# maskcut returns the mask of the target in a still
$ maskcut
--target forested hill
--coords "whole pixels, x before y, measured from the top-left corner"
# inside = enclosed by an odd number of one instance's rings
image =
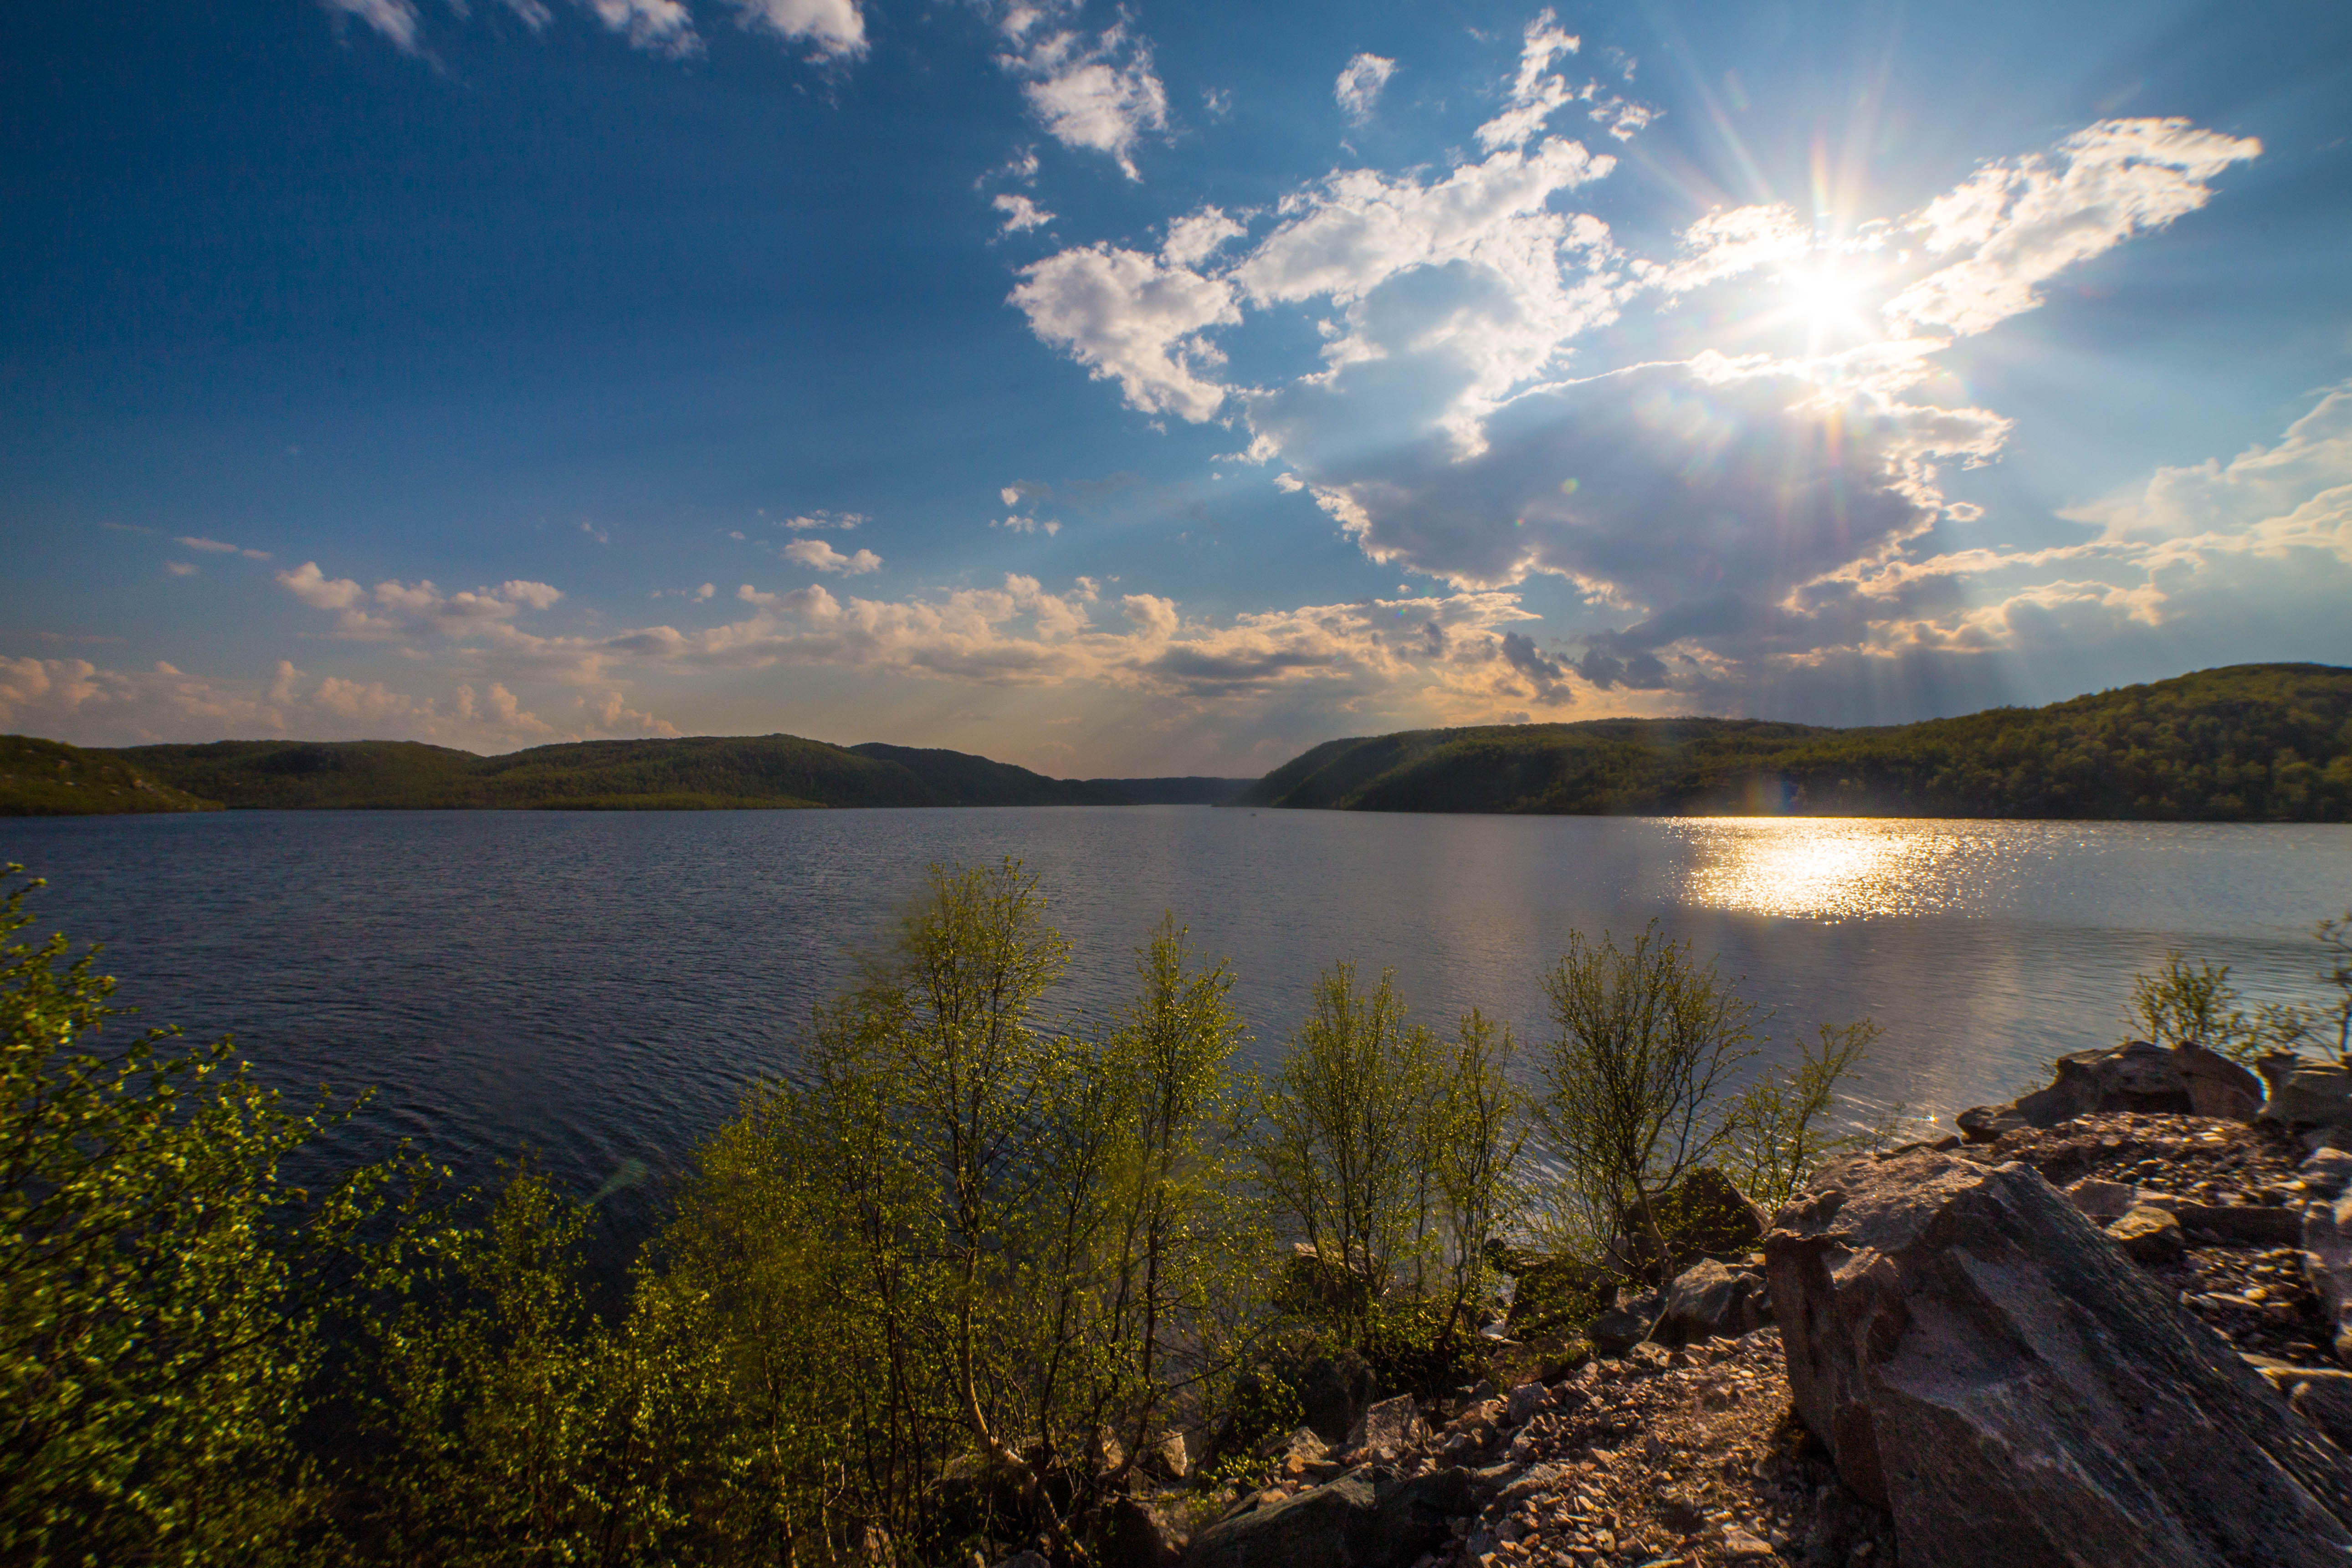
[[[196,798],[158,780],[151,772],[107,752],[87,751],[65,743],[23,736],[0,735],[0,815],[33,816],[218,810],[216,802]]]
[[[1365,810],[1579,814],[1800,813],[1804,814],[2237,821],[2352,821],[2352,669],[2315,665],[2251,665],[2215,669],[2032,709],[2004,709],[1900,726],[1839,730],[1748,720],[1624,720],[1416,731],[1326,742],[1276,770],[1242,796],[1242,805]]]
[[[491,757],[409,742],[232,742],[146,746],[76,753],[139,770],[187,796],[239,808],[465,808],[677,809],[762,807],[1124,805],[1171,799],[1166,786],[1222,784],[1230,795],[1247,781],[1055,780],[1019,767],[955,752],[868,744],[846,748],[785,735],[569,742]],[[0,816],[23,809],[6,786],[0,786]]]

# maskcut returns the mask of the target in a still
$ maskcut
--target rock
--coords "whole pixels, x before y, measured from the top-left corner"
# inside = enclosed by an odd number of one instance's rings
[[[1024,1551],[1002,1560],[993,1568],[1050,1568],[1048,1562],[1044,1556],[1034,1551]]]
[[[2291,1406],[2330,1437],[2340,1447],[2352,1451],[2352,1373],[2340,1370],[2299,1369],[2306,1373],[2285,1389]]]
[[[1505,1324],[1508,1332],[1532,1331],[1554,1320],[1582,1321],[1609,1300],[1621,1281],[1615,1272],[1606,1267],[1566,1255],[1525,1261],[1517,1275]]]
[[[2189,1091],[2190,1113],[2250,1122],[2257,1119],[2265,1100],[2263,1080],[2237,1062],[2192,1042],[2173,1047],[2173,1066]]]
[[[1828,1169],[1782,1214],[1765,1247],[1795,1405],[1854,1492],[1889,1510],[1906,1568],[2000,1563],[2006,1568],[2063,1568],[2086,1562],[2158,1566],[2342,1564],[2352,1544],[2352,1458],[2318,1438],[2221,1339],[2134,1266],[2029,1166],[1986,1167],[1956,1156],[1924,1152],[1892,1161],[1853,1159]]]
[[[2264,1056],[2256,1065],[2268,1091],[2260,1111],[2261,1119],[2294,1128],[2333,1126],[2352,1123],[2352,1068],[2334,1062],[2306,1060],[2285,1051]]]
[[[2136,1263],[2156,1263],[2180,1257],[2186,1249],[2186,1241],[2177,1219],[2169,1211],[2150,1205],[2137,1205],[2106,1227],[2106,1233]]]
[[[2302,1237],[2303,1217],[2299,1210],[2280,1205],[2204,1205],[2176,1203],[2167,1205],[2185,1230],[2202,1232],[2226,1243],[2263,1247],[2298,1245]]]
[[[2333,1198],[2341,1195],[2347,1186],[2352,1186],[2352,1151],[2323,1146],[2311,1153],[2304,1162],[2298,1173],[2308,1196]]]
[[[1769,1561],[1776,1555],[1772,1547],[1766,1542],[1737,1524],[1727,1524],[1723,1529],[1721,1543],[1724,1556],[1728,1561]]]
[[[1650,1201],[1649,1211],[1668,1245],[1667,1266],[1675,1272],[1708,1254],[1747,1252],[1766,1229],[1767,1218],[1718,1168],[1699,1167]],[[1628,1272],[1656,1279],[1656,1243],[1650,1236],[1643,1215],[1638,1209],[1620,1217],[1626,1240]]]
[[[1410,1394],[1402,1394],[1370,1405],[1348,1435],[1342,1447],[1349,1463],[1396,1457],[1410,1447],[1423,1430],[1416,1404]]]
[[[1375,1483],[1369,1469],[1359,1468],[1327,1484],[1222,1521],[1200,1534],[1184,1560],[1185,1568],[1405,1568],[1451,1541],[1450,1520],[1476,1511],[1479,1493],[1469,1471],[1445,1469]]]
[[[2138,1203],[2138,1189],[2131,1185],[2093,1178],[2083,1178],[2064,1189],[2069,1200],[2094,1223],[2105,1225],[2120,1218]]]
[[[1278,1303],[1293,1310],[1360,1311],[1370,1297],[1370,1283],[1360,1271],[1339,1261],[1323,1258],[1313,1243],[1294,1243],[1291,1256],[1286,1258],[1276,1293]]]
[[[1305,1369],[1298,1391],[1307,1425],[1328,1443],[1339,1444],[1377,1394],[1377,1383],[1370,1366],[1353,1350],[1344,1350],[1334,1355],[1315,1358]]]
[[[1329,1458],[1331,1449],[1311,1427],[1301,1427],[1281,1437],[1270,1440],[1259,1448],[1260,1457],[1275,1460],[1278,1469],[1293,1459],[1309,1464],[1324,1461]]]
[[[1660,1304],[1655,1298],[1643,1298],[1622,1306],[1613,1307],[1596,1317],[1588,1327],[1587,1335],[1597,1353],[1606,1356],[1622,1356],[1627,1350],[1648,1336],[1658,1317]]]
[[[1716,1337],[1738,1337],[1764,1322],[1769,1315],[1763,1279],[1753,1273],[1738,1272],[1711,1258],[1693,1266],[1676,1278],[1667,1292],[1664,1312],[1654,1333],[1660,1342],[1675,1346]]]
[[[1501,1418],[1503,1426],[1514,1427],[1523,1426],[1535,1415],[1551,1403],[1551,1392],[1540,1380],[1531,1380],[1514,1388],[1510,1394]]]
[[[1116,1498],[1107,1511],[1093,1560],[1099,1568],[1175,1568],[1183,1557],[1182,1543],[1156,1510],[1133,1497]]]
[[[1158,1475],[1166,1479],[1181,1481],[1189,1478],[1191,1465],[1186,1439],[1181,1433],[1171,1433],[1154,1448],[1152,1467]]]
[[[2073,1053],[2057,1058],[2053,1083],[2005,1105],[1972,1108],[1955,1119],[1969,1142],[1988,1142],[2011,1131],[2048,1128],[2084,1114],[2105,1111],[2191,1113],[2194,1095],[2174,1052],[2147,1041],[2127,1041],[2115,1047]]]
[[[2352,1190],[2342,1196],[2315,1196],[2304,1205],[2300,1242],[2303,1268],[2328,1328],[2330,1344],[2338,1360],[2352,1364]]]

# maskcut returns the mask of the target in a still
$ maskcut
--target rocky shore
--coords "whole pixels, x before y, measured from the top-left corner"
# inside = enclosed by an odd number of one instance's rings
[[[1433,1401],[1372,1398],[1362,1379],[1338,1376],[1318,1420],[1269,1448],[1274,1482],[1243,1496],[1173,1490],[1128,1502],[1115,1568],[1644,1568],[1739,1563],[1936,1565],[2291,1564],[2352,1563],[2352,1076],[2332,1063],[2268,1059],[2259,1076],[2211,1053],[2134,1043],[2061,1058],[2051,1087],[1961,1115],[1962,1135],[1847,1161],[1823,1171],[1775,1218],[1738,1225],[1662,1292],[1621,1289],[1582,1332],[1504,1344],[1505,1378]],[[1526,1260],[1521,1298],[1559,1281]]]

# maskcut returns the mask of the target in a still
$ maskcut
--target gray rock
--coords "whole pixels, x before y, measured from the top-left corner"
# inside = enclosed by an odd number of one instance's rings
[[[2187,1245],[2180,1226],[2171,1211],[2151,1205],[2137,1205],[2106,1227],[2106,1233],[2134,1262],[2156,1263],[2180,1257]]]
[[[1395,1457],[1408,1449],[1421,1434],[1422,1426],[1416,1402],[1406,1394],[1370,1405],[1347,1436],[1341,1448],[1350,1463]]]
[[[2263,1081],[2242,1064],[2191,1042],[2173,1048],[2174,1067],[2189,1091],[2190,1113],[2252,1122],[2260,1113],[2265,1098]]]
[[[2085,1114],[2106,1111],[2193,1113],[2194,1096],[2175,1052],[2147,1041],[2127,1041],[2115,1047],[2072,1053],[2056,1058],[2053,1082],[2005,1105],[1972,1108],[1955,1119],[1969,1142],[1991,1142],[2004,1132],[2024,1127],[2047,1128]]]
[[[2295,1128],[2338,1126],[2352,1123],[2352,1068],[2336,1062],[2307,1060],[2284,1051],[2265,1057],[2256,1064],[2268,1092],[2260,1111],[2261,1119]]]
[[[1609,1300],[1620,1282],[1614,1269],[1570,1256],[1554,1256],[1533,1259],[1522,1258],[1505,1324],[1507,1332],[1517,1333],[1556,1318],[1580,1320]]]
[[[1041,1554],[1034,1551],[1024,1551],[1002,1560],[993,1568],[1051,1568],[1048,1561]]]
[[[1647,1215],[1637,1208],[1620,1217],[1625,1239],[1625,1256],[1617,1259],[1622,1273],[1651,1279],[1677,1271],[1704,1256],[1721,1253],[1745,1253],[1761,1237],[1769,1219],[1719,1169],[1710,1166],[1697,1168],[1652,1199]],[[1648,1220],[1654,1219],[1667,1246],[1666,1268],[1660,1269],[1656,1241],[1650,1234]]]
[[[1716,1337],[1736,1338],[1760,1325],[1768,1317],[1764,1280],[1753,1273],[1736,1271],[1711,1258],[1696,1264],[1676,1278],[1667,1293],[1664,1311],[1653,1336],[1664,1344],[1678,1345]]]
[[[1502,1417],[1502,1425],[1514,1427],[1521,1426],[1551,1403],[1551,1392],[1540,1380],[1530,1380],[1511,1390]]]
[[[2177,1203],[2167,1205],[2185,1230],[2204,1233],[2224,1242],[2251,1247],[2296,1246],[2302,1237],[2303,1220],[2301,1210],[2282,1205],[2206,1205]]]
[[[2330,1343],[2338,1360],[2352,1365],[2352,1189],[2340,1196],[2315,1196],[2304,1205],[2300,1241],[2302,1261],[2306,1279],[2318,1299],[2319,1309],[2329,1328]]]
[[[1163,1438],[1153,1452],[1153,1468],[1160,1476],[1171,1480],[1182,1480],[1188,1478],[1191,1470],[1191,1463],[1186,1438],[1181,1433],[1171,1433]]]
[[[2341,1195],[2352,1183],[2352,1151],[2324,1146],[2310,1153],[2297,1173],[2310,1196],[2332,1198]]]
[[[2077,1209],[2096,1224],[2105,1225],[2120,1218],[2139,1203],[2138,1189],[2132,1185],[2093,1178],[2084,1178],[2065,1188],[2066,1195]]]
[[[1404,1568],[1451,1540],[1450,1521],[1476,1511],[1480,1494],[1469,1472],[1452,1468],[1375,1483],[1370,1468],[1358,1468],[1325,1485],[1219,1522],[1197,1537],[1184,1561],[1185,1568]]]
[[[1183,1558],[1183,1543],[1160,1514],[1150,1505],[1130,1496],[1115,1499],[1104,1516],[1103,1526],[1097,1538],[1094,1562],[1101,1568],[1174,1568]]]
[[[1335,1355],[1316,1358],[1304,1371],[1299,1394],[1307,1424],[1328,1443],[1339,1444],[1377,1395],[1376,1377],[1369,1364],[1353,1350],[1343,1350]]]
[[[2352,1451],[2352,1373],[2340,1369],[2311,1370],[2286,1389],[2290,1405],[2331,1438],[2340,1447]]]
[[[1796,1407],[1856,1493],[1890,1510],[1906,1568],[2070,1568],[2086,1562],[2158,1567],[2343,1564],[2352,1542],[2352,1459],[2315,1435],[2220,1338],[2134,1267],[2030,1166],[1986,1167],[1955,1156],[1925,1152],[1884,1162],[1864,1157],[1831,1167],[1783,1212],[1765,1248]]]
[[[1655,1298],[1643,1298],[1601,1312],[1587,1328],[1587,1335],[1597,1353],[1606,1356],[1620,1356],[1648,1335],[1658,1318],[1660,1304]]]

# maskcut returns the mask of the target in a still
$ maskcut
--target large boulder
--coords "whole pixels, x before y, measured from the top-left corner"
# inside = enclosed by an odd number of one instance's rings
[[[2337,1360],[2352,1363],[2352,1153],[2324,1147],[2306,1160],[2301,1173],[2306,1194],[2302,1218],[2301,1256],[2306,1278],[2316,1296]]]
[[[1676,1346],[1714,1337],[1738,1339],[1769,1320],[1769,1307],[1763,1279],[1752,1272],[1736,1271],[1711,1258],[1692,1267],[1675,1279],[1667,1292],[1664,1310],[1653,1337],[1664,1343]]]
[[[1297,1390],[1307,1426],[1328,1445],[1340,1444],[1377,1396],[1377,1378],[1370,1365],[1355,1351],[1345,1348],[1335,1354],[1315,1358],[1304,1369]]]
[[[2057,1058],[2053,1083],[2003,1105],[1973,1108],[1960,1112],[1955,1121],[1969,1142],[1990,1142],[2003,1132],[2026,1128],[2047,1128],[2085,1114],[2105,1111],[2189,1114],[2193,1112],[2194,1097],[2173,1052],[2149,1042],[2134,1040],[2109,1047],[2077,1052]]]
[[[2327,1127],[2352,1124],[2352,1068],[2339,1062],[2306,1060],[2288,1051],[2264,1056],[2257,1064],[2267,1092],[2260,1112],[2262,1119],[2293,1128]]]
[[[1451,1540],[1450,1520],[1476,1512],[1480,1500],[1472,1473],[1456,1468],[1434,1470],[1417,1477],[1379,1479],[1370,1467],[1355,1469],[1327,1484],[1223,1520],[1195,1537],[1183,1568],[1405,1568]]]
[[[1906,1568],[2002,1563],[2006,1567],[2344,1564],[2352,1550],[2352,1459],[2318,1436],[2218,1335],[2195,1320],[2028,1165],[1990,1167],[1927,1150],[1885,1161],[1865,1157],[1832,1166],[1782,1213],[1764,1248],[1796,1407],[1855,1491],[1890,1510]]]
[[[1646,1213],[1638,1207],[1621,1216],[1619,1225],[1626,1239],[1628,1270],[1657,1279],[1657,1241],[1652,1235],[1652,1221],[1666,1242],[1668,1275],[1707,1255],[1744,1253],[1754,1247],[1765,1230],[1768,1217],[1721,1171],[1711,1166],[1697,1168],[1651,1199]]]
[[[2190,1114],[2247,1121],[2255,1121],[2264,1101],[2264,1082],[2253,1072],[2239,1063],[2192,1042],[2173,1048],[2173,1064],[2189,1094]]]

